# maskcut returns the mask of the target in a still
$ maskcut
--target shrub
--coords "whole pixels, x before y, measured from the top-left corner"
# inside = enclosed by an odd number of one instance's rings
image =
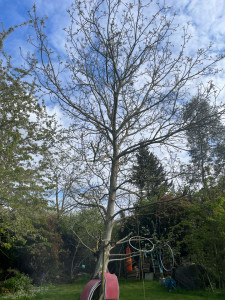
[[[30,290],[31,286],[31,279],[27,276],[24,274],[20,273],[13,277],[8,279],[4,281],[2,288],[2,292],[6,291],[10,293],[23,292],[27,292]]]

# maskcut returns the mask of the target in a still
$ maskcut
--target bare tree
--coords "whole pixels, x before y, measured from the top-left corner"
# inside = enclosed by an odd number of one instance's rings
[[[68,12],[71,19],[71,26],[66,30],[67,36],[67,43],[64,52],[61,57],[56,55],[49,45],[49,41],[44,33],[44,21],[36,16],[35,8],[32,15],[36,38],[30,40],[35,47],[36,53],[28,56],[27,61],[41,84],[54,100],[58,101],[62,108],[73,121],[74,135],[76,142],[74,146],[79,154],[80,163],[86,172],[85,181],[79,189],[70,188],[70,192],[77,206],[98,207],[105,224],[99,258],[96,266],[95,275],[99,272],[104,259],[106,268],[110,256],[112,231],[121,212],[125,213],[132,208],[132,199],[128,183],[129,179],[127,174],[132,154],[142,146],[166,145],[175,146],[178,140],[182,139],[184,131],[197,124],[185,122],[182,117],[183,105],[191,99],[191,91],[196,91],[203,97],[209,97],[215,93],[215,88],[200,88],[200,78],[217,73],[216,63],[223,59],[224,55],[210,56],[211,45],[205,49],[201,48],[193,55],[188,55],[189,36],[187,26],[182,29],[182,36],[174,22],[174,16],[169,8],[151,1],[89,0],[75,0]],[[219,107],[217,113],[223,113],[223,107]]]

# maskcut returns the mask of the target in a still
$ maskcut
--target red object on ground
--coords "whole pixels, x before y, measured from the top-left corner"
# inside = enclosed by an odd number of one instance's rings
[[[128,272],[132,272],[132,261],[131,257],[127,257],[126,260],[126,271]],[[131,254],[131,251],[129,245],[127,245],[126,250],[126,254]]]
[[[91,300],[94,293],[97,288],[101,285],[101,281],[98,279],[94,279],[90,281],[89,281],[84,288],[80,297],[80,300]]]
[[[119,300],[119,287],[118,280],[115,274],[105,273],[105,291],[104,300]],[[99,279],[94,279],[90,281],[89,281],[84,288],[80,297],[80,300],[91,300],[93,295],[95,291],[101,284],[101,280]]]
[[[119,300],[119,286],[117,276],[115,274],[105,273],[105,299],[108,300]]]

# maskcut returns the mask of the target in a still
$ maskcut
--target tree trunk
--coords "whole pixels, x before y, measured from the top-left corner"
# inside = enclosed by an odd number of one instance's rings
[[[99,255],[97,260],[95,269],[93,277],[95,277],[94,278],[98,276],[99,272],[103,272],[103,274],[106,272],[109,260],[109,256],[111,248],[110,242],[111,240],[112,231],[113,227],[113,223],[112,222],[108,222],[106,225],[102,241],[99,248]],[[103,265],[103,261],[105,262]]]
[[[105,221],[104,231],[101,243],[100,245],[99,254],[96,265],[94,273],[94,277],[96,277],[97,276],[99,272],[103,272],[103,275],[106,271],[108,266],[110,251],[112,247],[111,246],[111,239],[114,222],[113,217],[116,198],[116,194],[117,180],[119,164],[119,160],[117,157],[117,151],[115,151],[114,159],[112,163],[110,182],[109,197],[106,216]],[[103,268],[103,259],[105,263]]]

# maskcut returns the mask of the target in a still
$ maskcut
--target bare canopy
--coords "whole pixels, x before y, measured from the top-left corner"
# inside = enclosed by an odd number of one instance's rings
[[[105,224],[102,247],[95,273],[101,268],[104,252],[107,266],[111,247],[110,241],[113,227],[120,212],[130,209],[131,203],[129,195],[127,171],[131,154],[143,146],[168,144],[173,145],[177,138],[181,138],[183,132],[192,126],[196,125],[195,121],[184,122],[182,115],[183,106],[191,100],[191,90],[195,90],[199,97],[211,97],[215,91],[212,84],[204,89],[199,88],[200,78],[217,73],[216,63],[223,59],[224,55],[210,56],[211,45],[205,49],[198,49],[194,55],[189,55],[188,48],[190,37],[186,26],[182,29],[175,25],[175,16],[170,8],[155,3],[158,1],[83,0],[75,0],[68,11],[72,24],[66,29],[67,39],[65,51],[60,57],[50,47],[47,37],[44,33],[44,21],[36,16],[35,8],[32,16],[36,36],[31,39],[31,43],[35,45],[36,53],[28,56],[27,60],[32,70],[45,90],[50,93],[51,97],[58,102],[66,113],[73,121],[74,136],[76,140],[74,146],[80,155],[83,168],[87,171],[86,181],[82,187],[71,189],[71,194],[76,204],[81,206],[98,207]],[[224,112],[221,106],[219,113]]]

